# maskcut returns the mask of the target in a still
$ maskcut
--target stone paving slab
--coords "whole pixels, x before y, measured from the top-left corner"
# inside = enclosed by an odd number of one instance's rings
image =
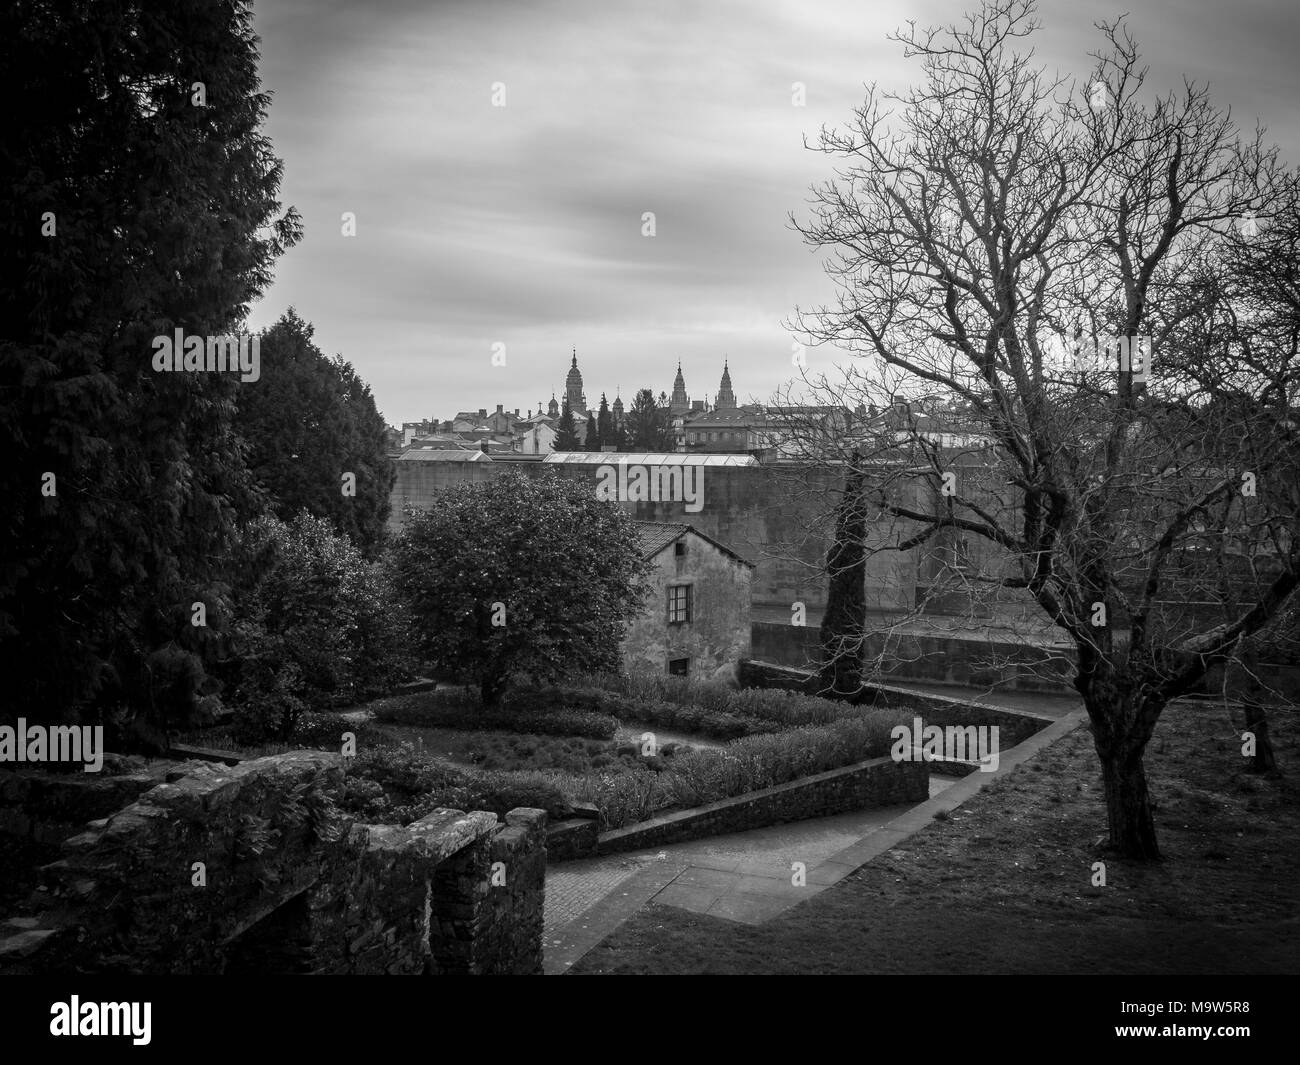
[[[709,916],[754,925],[761,924],[774,917],[795,904],[795,900],[786,900],[769,897],[732,893],[721,897],[705,912]]]
[[[688,868],[672,882],[674,887],[708,888],[729,889],[734,885],[736,878],[734,872],[693,866]]]
[[[729,886],[695,887],[674,883],[668,885],[653,896],[655,901],[665,905],[670,905],[695,912],[704,913],[721,897],[729,893]]]

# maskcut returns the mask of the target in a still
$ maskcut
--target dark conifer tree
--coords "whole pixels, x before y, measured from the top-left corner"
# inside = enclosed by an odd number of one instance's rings
[[[607,402],[606,395],[602,394],[596,421],[596,430],[600,446],[594,450],[599,450],[606,446],[615,445],[613,419]]]
[[[248,445],[247,462],[254,479],[269,493],[271,508],[283,521],[291,521],[302,509],[329,520],[337,531],[346,534],[367,557],[374,557],[384,540],[396,467],[386,453],[385,424],[368,386],[340,356],[328,359],[312,341],[313,327],[291,309],[261,335],[262,375],[258,388],[239,392],[236,426]],[[342,477],[352,474],[354,495],[345,494]]]
[[[7,248],[0,264],[0,416],[5,438],[0,484],[6,508],[0,531],[0,671],[5,679],[6,710],[40,720],[78,717],[115,723],[153,741],[194,709],[228,613],[224,577],[238,519],[255,510],[231,417],[237,391],[262,387],[236,372],[154,368],[178,329],[189,340],[235,333],[270,280],[273,260],[299,236],[299,217],[276,200],[283,168],[261,130],[269,98],[260,90],[252,12],[247,5],[178,0],[165,4],[6,4],[0,12],[0,85],[11,102],[0,161],[0,224]]]
[[[580,450],[573,414],[567,397],[563,402],[561,415],[553,450],[562,452]]]

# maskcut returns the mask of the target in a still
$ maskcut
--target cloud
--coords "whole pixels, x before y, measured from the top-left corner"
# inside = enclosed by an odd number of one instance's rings
[[[849,120],[868,80],[901,87],[918,75],[886,35],[911,17],[928,24],[954,17],[949,4],[863,4],[856,0],[696,3],[676,0],[636,7],[595,2],[401,2],[370,6],[312,0],[288,0],[255,8],[266,86],[275,93],[267,129],[287,167],[282,198],[303,212],[307,238],[279,262],[276,283],[254,313],[254,326],[266,325],[291,304],[316,325],[318,343],[354,362],[391,422],[502,404],[527,408],[561,386],[575,344],[594,400],[602,388],[668,390],[680,355],[691,382],[713,389],[726,353],[740,394],[766,397],[791,375],[786,321],[796,306],[833,301],[835,291],[788,222],[790,212],[803,217],[810,184],[832,177],[832,160],[803,148],[802,137]],[[1238,115],[1264,115],[1283,144],[1295,145],[1297,74],[1288,54],[1284,6],[1240,3],[1228,11],[1201,0],[1175,20],[1157,0],[1141,0],[1130,20],[1159,80],[1176,87],[1183,72],[1221,84]],[[1040,59],[1086,74],[1094,17],[1061,0],[1043,5]],[[490,344],[508,343],[510,372],[490,366]],[[343,211],[357,213],[357,237],[339,234]],[[807,106],[791,106],[793,82],[806,85]],[[506,107],[492,107],[493,83],[505,84]],[[656,236],[640,235],[645,211],[655,214]]]

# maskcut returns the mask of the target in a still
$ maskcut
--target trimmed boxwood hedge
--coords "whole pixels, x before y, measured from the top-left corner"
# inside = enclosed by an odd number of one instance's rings
[[[376,720],[383,723],[477,730],[496,729],[540,735],[578,736],[609,740],[615,736],[618,723],[612,716],[583,710],[558,707],[551,709],[538,708],[520,694],[507,700],[501,709],[490,712],[483,708],[476,694],[458,689],[445,689],[398,696],[371,704]]]

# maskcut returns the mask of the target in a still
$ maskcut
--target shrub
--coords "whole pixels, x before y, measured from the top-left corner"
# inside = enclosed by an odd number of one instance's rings
[[[716,681],[696,681],[689,678],[642,673],[629,676],[593,675],[575,678],[575,684],[619,694],[640,703],[667,703],[754,722],[763,722],[783,728],[828,724],[835,721],[861,715],[860,709],[845,703],[778,689],[737,689]],[[749,732],[772,731],[769,727],[751,725]]]
[[[607,765],[614,753],[612,743],[608,741],[595,741],[584,738],[521,736],[505,733],[485,733],[474,739],[464,753],[464,758],[483,770],[499,770],[556,769],[569,772],[583,773],[595,768],[595,758],[604,756]]]
[[[590,774],[570,787],[576,797],[596,803],[604,828],[616,828],[645,819],[673,805],[695,806],[751,792],[887,754],[890,748],[890,728],[908,720],[902,712],[872,711],[856,719],[847,719],[824,726],[806,726],[778,733],[752,736],[736,741],[721,749],[693,749],[663,760],[658,773],[642,767],[619,774]]]
[[[384,699],[371,705],[377,721],[395,724],[477,730],[499,729],[539,735],[580,736],[608,740],[614,738],[618,723],[613,717],[581,710],[556,709],[550,710],[523,709],[518,700],[509,700],[501,709],[489,710],[483,706],[477,693],[464,689],[445,689],[438,691],[424,692]]]
[[[601,829],[613,829],[648,819],[661,810],[672,805],[674,801],[660,779],[662,774],[642,768],[614,773],[590,774],[575,782],[572,792],[577,800],[594,803],[598,810]]]
[[[418,752],[412,743],[364,750],[348,770],[341,807],[362,820],[373,823],[408,824],[441,807],[465,811],[486,810],[502,816],[511,809],[522,806],[545,809],[552,818],[564,817],[570,810],[569,800],[556,782],[556,775],[539,772],[474,772],[440,762]]]
[[[621,720],[645,723],[724,740],[730,740],[753,734],[776,731],[776,726],[758,719],[711,711],[664,701],[627,700],[625,714],[618,714]]]
[[[300,716],[288,741],[291,745],[336,751],[340,750],[344,732],[353,732],[359,749],[374,739],[374,730],[372,726],[345,721],[335,715],[312,712],[305,712]]]
[[[683,805],[698,805],[773,786],[884,755],[890,751],[890,727],[905,720],[899,713],[878,713],[864,719],[839,721],[826,726],[795,728],[781,733],[743,738],[722,749],[697,749],[675,757],[662,775],[666,789],[674,801]]]
[[[676,728],[719,739],[732,739],[755,733],[774,731],[778,726],[756,718],[702,709],[693,705],[640,697],[596,686],[573,686],[520,691],[515,694],[516,699],[547,708],[576,707],[610,716],[625,723],[657,725],[664,728]]]
[[[254,743],[269,737],[287,741],[302,711],[340,705],[388,686],[405,672],[405,658],[398,619],[392,611],[380,567],[366,561],[346,537],[336,533],[326,520],[302,513],[290,524],[264,515],[244,530],[244,549],[248,556],[243,583],[236,593],[238,608],[236,658],[227,671],[232,673],[237,732],[242,742]]]

